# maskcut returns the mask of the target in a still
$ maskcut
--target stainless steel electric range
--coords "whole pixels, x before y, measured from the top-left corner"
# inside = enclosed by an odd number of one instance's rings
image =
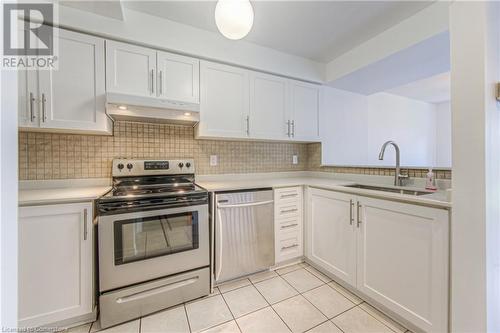
[[[194,181],[194,160],[120,160],[113,160],[113,189],[97,201],[98,223],[100,324],[104,328],[196,298],[209,294],[210,282],[208,194],[206,190],[196,185]]]

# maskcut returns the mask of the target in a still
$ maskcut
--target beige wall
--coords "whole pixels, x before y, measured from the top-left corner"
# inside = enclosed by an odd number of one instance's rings
[[[110,177],[112,159],[123,157],[130,158],[161,159],[194,158],[198,174],[249,173],[261,172],[300,171],[308,170],[315,171],[385,175],[393,174],[393,170],[387,169],[321,167],[321,144],[310,144],[238,141],[194,140],[194,129],[190,127],[161,124],[153,124],[126,122],[116,122],[114,126],[114,136],[73,135],[69,134],[24,132],[19,132],[19,180],[35,180]],[[218,155],[219,165],[212,168],[209,164],[209,155]],[[425,177],[425,171],[410,170],[410,177]],[[451,172],[438,172],[436,176],[440,178],[451,178]],[[299,162],[296,166],[292,164],[292,157],[295,153],[299,156]]]

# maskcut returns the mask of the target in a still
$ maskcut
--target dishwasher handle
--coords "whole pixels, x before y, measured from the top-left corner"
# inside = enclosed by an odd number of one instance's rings
[[[220,209],[229,208],[233,208],[248,207],[264,205],[270,204],[274,202],[274,200],[269,200],[267,201],[263,201],[246,203],[234,204],[229,204],[225,205],[217,204],[217,208],[222,208]]]

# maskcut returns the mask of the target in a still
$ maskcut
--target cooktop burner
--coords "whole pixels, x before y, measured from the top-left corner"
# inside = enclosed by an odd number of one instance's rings
[[[139,199],[143,202],[151,198],[155,200],[159,197],[184,196],[193,194],[206,193],[207,191],[194,183],[194,162],[191,160],[180,161],[176,160],[160,161],[156,160],[113,160],[113,189],[99,199],[102,201],[130,201]]]

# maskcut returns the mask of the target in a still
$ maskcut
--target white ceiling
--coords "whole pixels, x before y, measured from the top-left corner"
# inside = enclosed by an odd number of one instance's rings
[[[421,10],[432,3],[432,1],[274,1],[252,0],[255,15],[253,29],[245,39],[254,43],[288,53],[322,62],[327,62],[344,53]],[[122,0],[123,5],[127,8],[153,15],[206,30],[217,31],[214,19],[215,1],[126,1]]]
[[[438,103],[445,102],[450,100],[450,73],[446,72],[438,75],[427,78],[404,85],[387,91],[388,93],[410,98],[430,103]]]

